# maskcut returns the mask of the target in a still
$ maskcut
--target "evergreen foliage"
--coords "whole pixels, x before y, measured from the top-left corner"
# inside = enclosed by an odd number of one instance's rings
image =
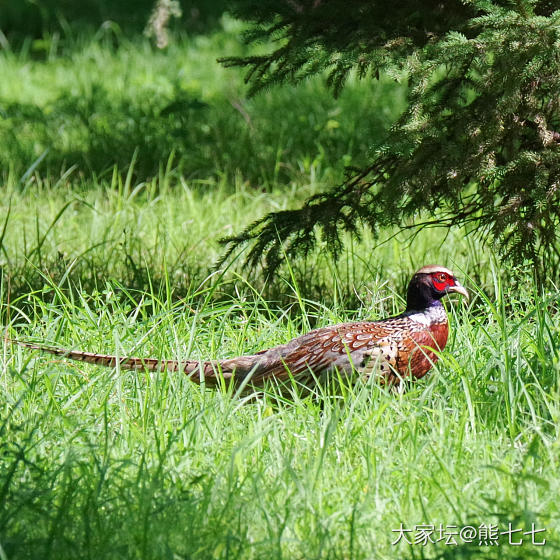
[[[254,264],[264,257],[268,269],[276,269],[285,254],[306,253],[321,239],[336,256],[341,250],[344,231],[359,237],[362,226],[369,227],[376,236],[386,225],[413,229],[429,226],[469,225],[471,231],[497,241],[503,254],[516,260],[530,259],[541,271],[560,260],[557,234],[560,220],[560,2],[553,0],[490,1],[484,0],[405,2],[322,0],[246,0],[239,3],[236,15],[252,23],[247,39],[253,42],[265,37],[277,41],[278,48],[263,55],[222,59],[227,66],[245,66],[251,94],[280,82],[296,83],[316,73],[328,71],[328,83],[337,95],[351,71],[364,79],[375,79],[382,71],[400,80],[409,80],[408,106],[381,143],[374,147],[368,168],[350,170],[341,185],[311,198],[299,209],[268,214],[240,234],[226,239],[228,257],[240,244],[252,243],[247,262]]]

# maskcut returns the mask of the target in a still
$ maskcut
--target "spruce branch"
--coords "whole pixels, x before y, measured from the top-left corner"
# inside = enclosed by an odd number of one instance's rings
[[[314,74],[327,72],[327,84],[337,95],[352,71],[361,79],[376,79],[384,70],[408,78],[408,106],[383,139],[378,139],[369,164],[362,170],[350,169],[341,184],[307,200],[301,208],[268,214],[237,235],[224,239],[226,260],[240,245],[250,245],[246,263],[253,265],[262,261],[269,271],[275,271],[285,254],[308,254],[319,241],[336,256],[340,254],[346,232],[360,239],[362,228],[369,228],[377,238],[385,227],[419,231],[425,227],[468,226],[470,230],[496,240],[505,258],[539,263],[542,271],[559,262],[560,194],[560,10],[554,10],[551,1],[537,0],[511,3],[476,0],[443,3],[428,0],[419,9],[417,3],[406,0],[388,11],[382,1],[342,1],[288,0],[240,1],[238,15],[255,24],[255,36],[268,37],[279,43],[270,53],[258,56],[223,59],[227,66],[245,66],[251,94],[278,83],[296,83]]]

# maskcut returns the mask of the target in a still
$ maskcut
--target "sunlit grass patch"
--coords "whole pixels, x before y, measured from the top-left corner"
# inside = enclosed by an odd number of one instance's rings
[[[453,338],[432,373],[406,393],[395,393],[369,383],[346,387],[341,393],[279,399],[273,394],[245,401],[225,392],[203,390],[180,374],[127,372],[68,362],[5,346],[1,384],[5,400],[2,429],[5,464],[3,479],[5,506],[0,517],[6,553],[40,551],[40,557],[66,557],[68,550],[87,550],[97,555],[151,557],[172,552],[180,556],[280,557],[286,555],[346,556],[391,558],[412,553],[411,545],[392,545],[398,526],[488,524],[547,527],[548,546],[539,548],[527,542],[532,557],[553,557],[557,524],[556,505],[558,454],[557,302],[533,292],[519,300],[505,297],[497,279],[494,291],[468,287],[476,295],[470,308],[451,306]],[[97,351],[173,357],[223,357],[283,342],[312,325],[352,319],[356,312],[325,308],[320,302],[306,301],[299,285],[286,285],[300,301],[293,317],[267,303],[256,288],[218,303],[205,301],[204,291],[193,291],[178,302],[161,292],[120,292],[122,286],[108,284],[105,292],[73,298],[33,296],[34,314],[18,315],[15,301],[10,311],[12,326],[20,336]],[[214,275],[207,280],[209,290],[219,291],[222,278]],[[515,558],[518,550],[503,544],[500,557]],[[424,550],[428,558],[446,551],[442,544]]]
[[[32,60],[28,54],[6,51],[0,52],[0,72],[11,77],[0,85],[0,167],[22,177],[34,162],[43,175],[58,176],[69,168],[99,176],[110,172],[113,165],[124,171],[136,152],[135,175],[140,179],[154,176],[171,153],[175,153],[174,166],[187,177],[200,179],[241,176],[255,186],[266,189],[279,182],[288,183],[292,180],[338,180],[345,165],[361,165],[373,145],[381,140],[383,133],[402,109],[404,89],[394,82],[382,81],[374,88],[352,81],[343,95],[335,101],[319,80],[315,79],[296,90],[286,88],[247,100],[241,74],[224,68],[215,61],[218,57],[242,53],[241,25],[225,15],[220,29],[208,35],[176,36],[166,51],[157,50],[146,38],[120,37],[115,48],[109,29],[107,37],[86,35],[67,40],[61,53],[54,52],[47,60]]]

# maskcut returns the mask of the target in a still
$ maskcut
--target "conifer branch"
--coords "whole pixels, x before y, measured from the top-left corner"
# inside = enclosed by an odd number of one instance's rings
[[[382,71],[398,72],[409,80],[408,107],[384,138],[379,138],[370,164],[361,170],[352,170],[340,185],[310,198],[301,208],[268,214],[240,233],[223,240],[227,259],[238,246],[249,244],[248,264],[261,262],[273,272],[285,254],[309,253],[319,241],[337,257],[342,248],[344,232],[359,237],[364,226],[378,236],[384,227],[397,227],[401,230],[468,225],[497,241],[505,258],[545,265],[558,256],[560,221],[560,37],[560,11],[554,11],[549,1],[498,3],[476,0],[465,2],[424,1],[421,9],[411,0],[397,3],[388,11],[385,3],[378,0],[317,2],[313,0],[245,0],[239,2],[238,15],[254,24],[249,38],[271,37],[279,46],[265,55],[223,59],[226,65],[244,66],[251,93],[281,82],[297,83],[311,75],[328,72],[328,84],[337,95],[352,70],[362,79],[376,79]]]

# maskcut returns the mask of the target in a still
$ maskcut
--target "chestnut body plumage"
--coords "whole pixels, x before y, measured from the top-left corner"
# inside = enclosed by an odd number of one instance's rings
[[[247,387],[264,386],[267,381],[280,382],[291,381],[309,387],[333,372],[351,375],[378,376],[381,383],[398,384],[402,378],[422,378],[437,360],[437,352],[444,349],[448,336],[448,323],[445,311],[440,299],[447,294],[453,292],[468,296],[451,271],[441,266],[425,266],[416,273],[409,284],[406,311],[400,315],[379,321],[351,322],[315,329],[284,344],[249,355],[221,360],[204,361],[192,360],[163,360],[152,358],[123,357],[62,349],[24,342],[18,344],[68,358],[94,364],[125,369],[184,372],[194,381],[214,386],[223,382],[244,383]]]

